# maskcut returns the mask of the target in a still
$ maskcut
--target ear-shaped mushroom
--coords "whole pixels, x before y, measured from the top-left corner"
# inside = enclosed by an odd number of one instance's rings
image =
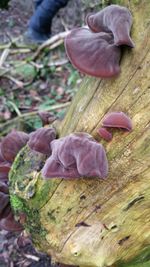
[[[130,118],[123,112],[110,112],[112,113],[108,113],[104,118],[102,122],[102,125],[105,127],[112,128],[110,127],[115,128],[113,127],[118,128],[122,128],[128,131],[131,131],[132,129],[132,122]]]
[[[28,144],[31,149],[44,154],[46,155],[50,155],[51,153],[51,149],[50,145],[51,141],[55,139],[56,137],[56,132],[54,128],[43,128],[43,127],[38,129],[34,132],[33,132],[29,135],[29,139]]]
[[[84,73],[92,76],[105,78],[114,76],[119,74],[120,70],[119,63],[121,54],[120,52],[120,48],[115,46],[113,43],[114,42],[113,37],[111,33],[92,33],[89,29],[82,27],[84,28],[80,28],[72,30],[70,34],[66,37],[65,44],[67,54],[72,64],[79,70]]]
[[[106,177],[108,172],[108,164],[105,151],[102,145],[98,143],[89,135],[85,133],[76,133],[56,140],[52,141],[51,145],[52,149],[52,155],[48,159],[45,164],[42,170],[43,177],[48,178],[56,177],[65,178],[91,177],[96,176],[102,178]]]
[[[19,131],[14,130],[5,137],[4,138],[1,143],[1,151],[3,158],[7,161],[11,163],[13,162],[17,154],[22,147],[27,143],[28,139],[28,134],[25,133],[20,131]]]
[[[15,231],[19,232],[17,231],[22,231],[23,229],[22,225],[18,222],[16,221],[15,220],[14,216],[12,212],[10,212],[8,216],[1,220],[0,221],[0,228],[5,230],[8,231]]]
[[[97,32],[112,32],[114,37],[114,43],[116,46],[125,45],[132,47],[134,47],[134,44],[130,37],[130,31],[132,24],[132,16],[129,10],[125,7],[117,5],[110,5],[99,12],[93,15],[91,15],[87,16],[86,20],[89,27],[92,31]]]

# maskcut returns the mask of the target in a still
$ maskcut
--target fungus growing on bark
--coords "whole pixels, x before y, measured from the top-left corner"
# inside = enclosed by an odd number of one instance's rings
[[[14,160],[16,156],[19,151],[27,142],[29,137],[28,138],[28,134],[25,133],[20,131],[12,130],[14,131],[10,132],[7,136],[5,136],[1,143],[1,153],[4,159],[9,162],[12,163]]]
[[[131,131],[132,129],[132,122],[130,118],[123,112],[110,112],[112,113],[108,113],[104,118],[102,122],[102,124],[104,127],[113,128],[122,128],[128,131]]]
[[[9,231],[19,231],[23,229],[20,223],[15,221],[13,213],[12,214],[9,198],[9,194],[8,185],[2,182],[0,182],[0,228]]]
[[[109,132],[107,128],[117,128],[124,129],[128,131],[131,131],[132,129],[132,122],[131,120],[125,113],[121,112],[110,112],[112,113],[108,113],[104,118],[102,122],[103,127],[102,127],[98,129],[98,133],[101,137],[107,141],[110,141],[112,138],[112,133]]]
[[[93,32],[112,32],[114,37],[114,43],[116,46],[125,45],[132,47],[134,47],[134,44],[130,36],[130,31],[132,24],[132,16],[129,10],[125,7],[117,5],[110,5],[99,12],[95,14],[87,16],[86,20],[89,27]]]
[[[101,137],[107,141],[111,141],[112,139],[112,134],[105,128],[102,127],[98,129],[98,133]]]
[[[66,51],[70,61],[73,65],[83,73],[97,77],[101,77],[105,78],[114,76],[120,73],[120,69],[119,64],[121,53],[120,48],[115,46],[113,36],[111,33],[103,33],[105,32],[95,33],[92,32],[88,29],[84,27],[82,28],[78,28],[71,31],[66,38],[65,43]]]
[[[37,129],[36,131],[31,133],[29,136],[29,138],[28,145],[31,149],[44,154],[46,155],[50,155],[51,153],[51,148],[50,144],[56,137],[56,132],[54,128],[42,128],[44,127]]]
[[[83,133],[75,133],[51,142],[52,154],[47,160],[42,170],[43,177],[48,178],[56,177],[65,178],[91,177],[97,176],[95,177],[106,178],[108,171],[108,164],[105,151],[102,145],[96,142],[89,134]]]

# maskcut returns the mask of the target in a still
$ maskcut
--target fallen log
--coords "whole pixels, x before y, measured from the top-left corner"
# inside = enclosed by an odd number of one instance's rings
[[[150,60],[149,16],[150,4],[149,0],[141,1],[115,1],[130,8],[134,20],[132,32],[132,37],[136,46],[133,50],[125,49],[121,62],[121,73],[117,78],[107,79],[101,79],[85,77],[78,92],[71,105],[64,120],[57,128],[59,138],[73,132],[87,132],[104,145],[107,154],[109,165],[109,173],[106,180],[85,178],[70,180],[54,178],[47,180],[42,179],[40,171],[45,163],[45,157],[32,151],[27,147],[23,148],[14,163],[10,175],[10,190],[12,206],[16,215],[25,214],[25,220],[24,225],[27,232],[29,232],[36,247],[50,255],[56,261],[71,265],[104,267],[108,266],[123,267],[146,267],[150,266],[150,146],[150,123],[149,119],[150,109],[150,89],[149,82],[150,70],[149,66]],[[133,128],[132,132],[115,131],[111,142],[102,141],[97,132],[106,113],[113,111],[121,111],[127,113],[132,120]]]

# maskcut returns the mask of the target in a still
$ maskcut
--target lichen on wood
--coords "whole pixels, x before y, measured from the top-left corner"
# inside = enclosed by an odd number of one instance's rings
[[[135,49],[125,49],[121,62],[121,74],[116,78],[106,80],[87,77],[83,79],[81,86],[70,107],[65,118],[58,128],[59,137],[65,136],[70,133],[83,131],[92,134],[97,141],[104,144],[109,162],[109,174],[106,180],[84,178],[71,180],[66,180],[55,178],[45,181],[41,176],[40,171],[45,161],[45,157],[38,153],[34,153],[26,147],[20,152],[15,161],[10,174],[10,190],[12,206],[16,214],[23,212],[28,216],[24,226],[32,237],[34,243],[39,249],[48,253],[54,259],[60,262],[82,266],[104,267],[108,266],[123,267],[148,267],[150,263],[150,167],[150,124],[149,120],[150,108],[150,88],[149,84],[150,70],[149,66],[150,62],[149,14],[150,4],[149,0],[141,1],[124,1],[120,2],[129,7],[133,15],[134,22],[132,32],[132,37],[136,45]],[[109,143],[100,139],[96,131],[101,125],[104,115],[111,111],[123,111],[132,119],[133,129],[130,133],[117,130],[113,132],[113,139]]]

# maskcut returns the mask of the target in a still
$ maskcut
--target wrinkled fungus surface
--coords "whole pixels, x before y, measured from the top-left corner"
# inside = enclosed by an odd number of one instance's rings
[[[87,16],[86,21],[90,29],[95,32],[112,32],[112,33],[114,37],[114,43],[116,46],[125,45],[132,47],[134,47],[134,44],[130,36],[130,32],[132,24],[132,16],[129,10],[125,7],[117,5],[110,5],[99,12],[95,14]]]
[[[115,75],[119,74],[120,70],[119,64],[121,53],[119,48],[114,45],[113,35],[110,33],[103,33],[105,32],[97,33],[93,33],[88,29],[83,27],[83,28],[74,29],[67,37],[65,41],[65,45],[67,54],[72,64],[78,69],[82,72],[96,77],[111,77]]]
[[[45,128],[43,127],[36,130],[36,131],[31,133],[29,136],[29,138],[28,145],[31,149],[44,154],[46,155],[50,155],[51,153],[51,148],[50,144],[56,137],[56,133],[54,128]]]
[[[111,5],[98,12],[95,14],[87,16],[86,21],[90,29],[86,27],[78,28],[71,31],[66,38],[65,43],[66,52],[71,63],[80,71],[86,74],[97,77],[105,78],[109,78],[118,75],[120,72],[120,68],[119,64],[121,55],[121,46],[126,45],[130,47],[134,47],[134,44],[130,36],[130,32],[132,24],[132,16],[129,10],[125,7],[117,5]]]
[[[102,145],[98,143],[89,135],[85,133],[75,133],[59,139],[52,141],[51,146],[52,150],[52,154],[47,160],[42,170],[43,177],[48,178],[58,177],[63,178],[67,178],[90,177],[95,177],[106,178],[108,171],[108,164],[105,151]]]

